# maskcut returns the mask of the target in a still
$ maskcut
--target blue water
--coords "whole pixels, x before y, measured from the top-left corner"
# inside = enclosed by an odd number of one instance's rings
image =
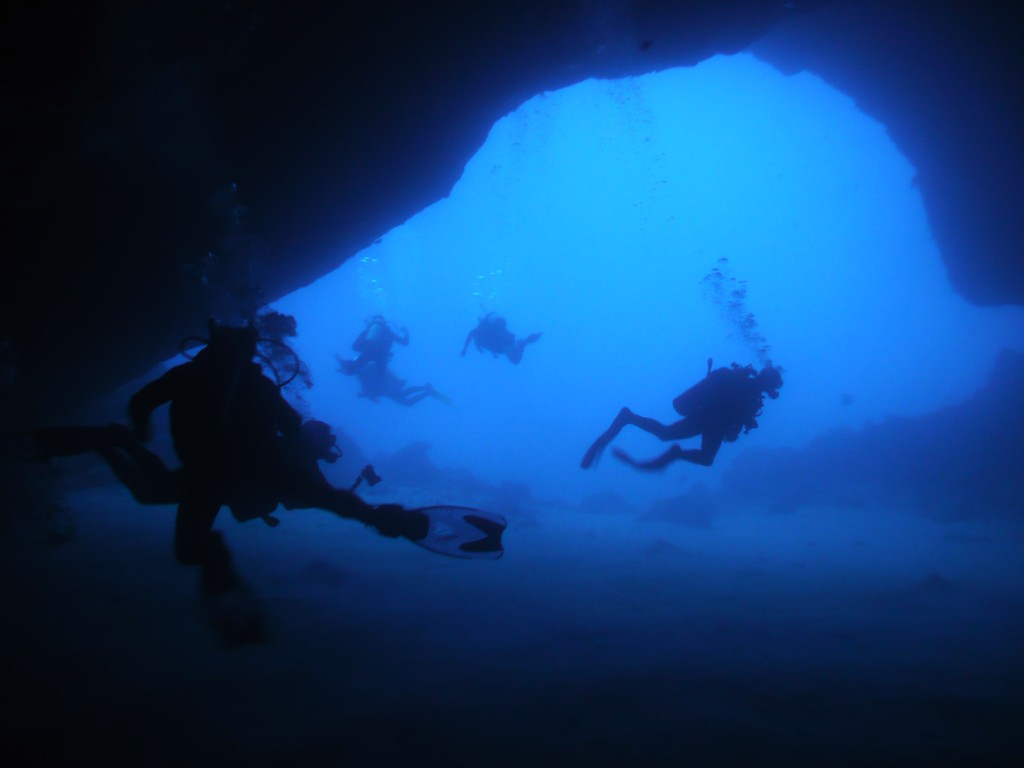
[[[429,441],[432,457],[441,465],[465,467],[490,481],[526,483],[541,498],[574,500],[610,487],[646,502],[694,482],[713,483],[743,448],[797,446],[836,426],[858,427],[889,415],[919,415],[967,397],[984,381],[1000,347],[1024,348],[1024,310],[971,307],[952,290],[930,232],[912,168],[880,126],[857,111],[852,101],[807,73],[787,78],[746,54],[634,79],[585,82],[563,91],[538,96],[498,122],[449,195],[348,261],[339,269],[274,305],[299,319],[297,349],[311,368],[316,386],[303,394],[312,413],[347,430],[371,454]],[[677,467],[659,477],[641,476],[608,458],[595,472],[578,471],[581,454],[621,408],[672,421],[671,399],[704,375],[706,360],[761,364],[760,343],[786,372],[781,398],[766,407],[760,429],[724,451],[713,469]],[[358,384],[336,373],[335,353],[351,356],[350,343],[374,313],[410,330],[410,347],[396,347],[391,367],[411,385],[429,382],[453,400],[454,409],[430,400],[413,409],[356,398]],[[544,332],[518,367],[472,350],[464,360],[457,356],[467,332],[485,312],[498,311],[517,335]],[[728,310],[704,278],[720,267],[727,293],[745,286],[742,312]],[[663,450],[652,437],[626,432],[619,445],[641,457]],[[758,325],[753,340],[736,322],[748,311]]]
[[[928,491],[945,479],[929,469],[903,490],[855,468],[836,499],[824,488],[783,509],[770,475],[739,495],[728,495],[756,456],[790,457],[841,426],[850,444],[889,417],[924,417],[967,400],[986,382],[1000,348],[1024,349],[1024,312],[1019,308],[980,309],[952,292],[909,166],[885,133],[848,99],[809,74],[786,77],[745,54],[626,81],[592,82],[538,96],[498,121],[450,194],[316,282],[274,304],[299,320],[296,349],[311,370],[314,386],[287,389],[301,410],[344,431],[348,456],[326,472],[347,487],[364,461],[374,460],[385,481],[365,494],[375,502],[471,504],[507,514],[506,556],[498,562],[449,560],[316,511],[284,513],[278,529],[219,518],[241,572],[265,603],[271,642],[225,652],[195,612],[195,575],[172,560],[173,508],[140,510],[121,488],[107,486],[69,493],[75,540],[18,565],[20,579],[35,579],[47,611],[12,600],[11,616],[32,615],[13,636],[23,679],[43,682],[19,691],[18,743],[66,743],[67,764],[120,747],[134,764],[245,764],[456,766],[505,765],[1013,765],[1023,752],[1017,719],[1024,687],[1024,534],[1017,505],[998,514],[959,498],[955,517]],[[677,464],[656,475],[637,473],[608,456],[589,472],[579,469],[581,455],[621,407],[671,421],[671,399],[703,376],[709,356],[719,365],[773,361],[786,369],[781,397],[766,404],[760,428],[723,447],[713,468]],[[335,369],[369,316],[379,313],[410,332],[411,344],[395,347],[392,369],[412,385],[430,382],[450,400],[428,399],[412,408],[357,397],[358,383]],[[468,332],[486,311],[501,312],[517,335],[544,332],[518,365],[461,347]],[[653,437],[627,429],[615,444],[642,458],[664,450]],[[985,478],[999,455],[972,454],[963,478]]]

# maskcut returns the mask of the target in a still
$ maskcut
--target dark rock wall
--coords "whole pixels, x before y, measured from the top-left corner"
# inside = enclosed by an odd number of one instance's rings
[[[1019,211],[1024,176],[1024,96],[1020,42],[1023,18],[1020,7],[1010,3],[903,0],[845,0],[777,26],[752,47],[753,52],[785,71],[810,70],[855,99],[859,108],[885,125],[895,143],[917,169],[916,181],[925,201],[928,218],[954,287],[969,300],[982,305],[1017,304],[1024,302],[1024,220]]]
[[[512,3],[445,2],[297,3],[257,0],[58,3],[42,0],[3,5],[4,88],[0,100],[4,264],[0,335],[17,349],[19,416],[52,419],[85,399],[141,373],[174,350],[181,336],[202,332],[207,299],[195,274],[208,250],[254,258],[262,291],[271,299],[314,279],[449,191],[494,121],[532,95],[594,76],[613,77],[696,63],[713,54],[736,52],[763,38],[757,52],[780,65],[818,69],[887,125],[921,173],[920,183],[952,274],[965,294],[979,302],[1022,301],[1013,195],[1020,168],[1016,80],[990,77],[1016,59],[1010,22],[997,3],[734,0],[528,0]],[[237,201],[224,198],[230,183],[237,184]]]

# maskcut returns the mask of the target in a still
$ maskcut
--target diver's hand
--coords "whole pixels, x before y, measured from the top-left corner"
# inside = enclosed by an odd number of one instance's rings
[[[367,523],[376,528],[381,535],[391,538],[403,537],[415,541],[426,537],[429,532],[429,519],[419,511],[405,509],[399,505],[381,505],[374,508]]]

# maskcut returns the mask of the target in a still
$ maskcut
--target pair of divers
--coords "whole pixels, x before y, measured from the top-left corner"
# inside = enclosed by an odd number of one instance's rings
[[[433,552],[454,557],[495,559],[503,555],[501,537],[507,522],[501,516],[468,507],[440,506],[412,509],[395,504],[369,505],[352,491],[334,488],[320,471],[318,460],[333,462],[340,456],[328,425],[317,421],[304,421],[256,361],[258,336],[252,326],[230,327],[211,322],[209,342],[192,360],[175,367],[140,389],[129,401],[128,413],[131,426],[38,428],[32,432],[39,457],[66,456],[96,450],[141,504],[177,504],[173,550],[180,563],[200,566],[200,589],[205,600],[246,594],[222,535],[211,528],[221,508],[227,506],[239,522],[260,518],[272,526],[279,522],[271,515],[280,504],[287,509],[320,508],[371,527],[389,538],[405,538]],[[173,471],[143,445],[149,436],[151,411],[169,401],[171,438],[181,466]],[[261,636],[261,618],[251,609],[241,625],[229,618],[230,626],[219,626],[236,642],[248,642]],[[360,477],[374,482],[377,478],[369,466]]]
[[[409,342],[408,328],[402,328],[396,333],[382,315],[375,315],[367,320],[363,330],[352,344],[352,348],[358,353],[355,358],[348,360],[338,359],[340,371],[348,375],[356,375],[367,366],[374,365],[385,368],[393,355],[392,348],[395,343],[407,346]],[[464,357],[472,342],[478,352],[490,351],[495,358],[503,354],[514,364],[518,365],[522,358],[525,347],[540,339],[542,333],[534,333],[523,339],[519,339],[507,328],[507,320],[493,311],[478,319],[478,325],[469,332],[460,354]]]
[[[374,315],[367,320],[364,328],[351,345],[356,354],[355,358],[345,359],[335,356],[342,374],[354,376],[360,381],[360,396],[377,402],[384,397],[404,406],[414,406],[429,396],[451,405],[450,400],[435,389],[430,383],[416,386],[407,386],[406,381],[393,373],[389,367],[395,343],[406,347],[409,343],[409,333],[406,327],[395,331],[382,315]],[[542,333],[534,333],[520,340],[508,329],[506,319],[492,312],[479,319],[477,326],[467,334],[461,353],[464,357],[472,342],[479,352],[490,351],[494,357],[503,355],[516,366],[521,362],[525,348],[540,339]]]
[[[676,443],[656,458],[645,461],[636,460],[620,449],[612,449],[616,458],[638,469],[650,471],[660,470],[679,460],[705,466],[711,466],[723,442],[733,442],[758,426],[757,419],[763,409],[765,393],[771,399],[776,399],[783,384],[781,370],[768,362],[759,372],[751,365],[741,367],[737,364],[712,370],[712,360],[708,359],[706,377],[673,400],[673,409],[684,418],[671,424],[664,424],[652,418],[637,415],[627,407],[622,408],[606,431],[599,436],[586,452],[580,466],[585,469],[595,464],[604,450],[626,426],[633,425],[665,442],[701,436],[700,449],[683,449]]]

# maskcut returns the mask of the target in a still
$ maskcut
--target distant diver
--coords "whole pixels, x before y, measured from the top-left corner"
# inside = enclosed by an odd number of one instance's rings
[[[382,315],[374,315],[366,321],[365,327],[351,346],[359,354],[353,359],[344,359],[339,354],[335,356],[341,373],[355,377],[359,380],[361,388],[359,395],[377,403],[381,398],[390,399],[401,405],[409,407],[417,404],[427,397],[434,397],[449,404],[449,400],[435,390],[430,384],[406,387],[406,381],[390,371],[389,363],[393,355],[392,348],[395,342],[404,346],[409,344],[409,331],[403,327],[397,334]]]
[[[464,357],[472,341],[475,345],[477,351],[481,352],[485,350],[490,351],[494,357],[504,354],[512,363],[518,365],[522,359],[525,347],[539,340],[542,334],[534,333],[523,339],[517,340],[515,336],[507,327],[507,322],[505,318],[492,312],[480,318],[477,326],[468,333],[461,353]]]
[[[352,349],[358,353],[355,358],[348,360],[339,360],[342,372],[348,375],[355,375],[365,366],[372,363],[385,368],[393,355],[392,348],[395,343],[405,346],[409,345],[409,333],[407,328],[402,328],[396,333],[382,315],[375,315],[367,320],[364,328],[352,344]]]
[[[650,418],[637,415],[624,406],[608,428],[588,449],[580,464],[585,469],[595,464],[602,452],[626,425],[633,425],[664,441],[681,440],[701,435],[700,449],[684,449],[675,444],[658,457],[648,461],[637,461],[619,449],[614,450],[615,456],[626,463],[643,470],[659,470],[678,460],[711,467],[722,442],[735,442],[741,431],[745,434],[758,426],[756,419],[761,413],[764,402],[763,395],[776,399],[783,384],[780,370],[769,362],[758,372],[750,365],[742,367],[734,362],[731,367],[712,370],[712,362],[709,358],[707,376],[673,400],[673,407],[684,419],[667,425]]]

